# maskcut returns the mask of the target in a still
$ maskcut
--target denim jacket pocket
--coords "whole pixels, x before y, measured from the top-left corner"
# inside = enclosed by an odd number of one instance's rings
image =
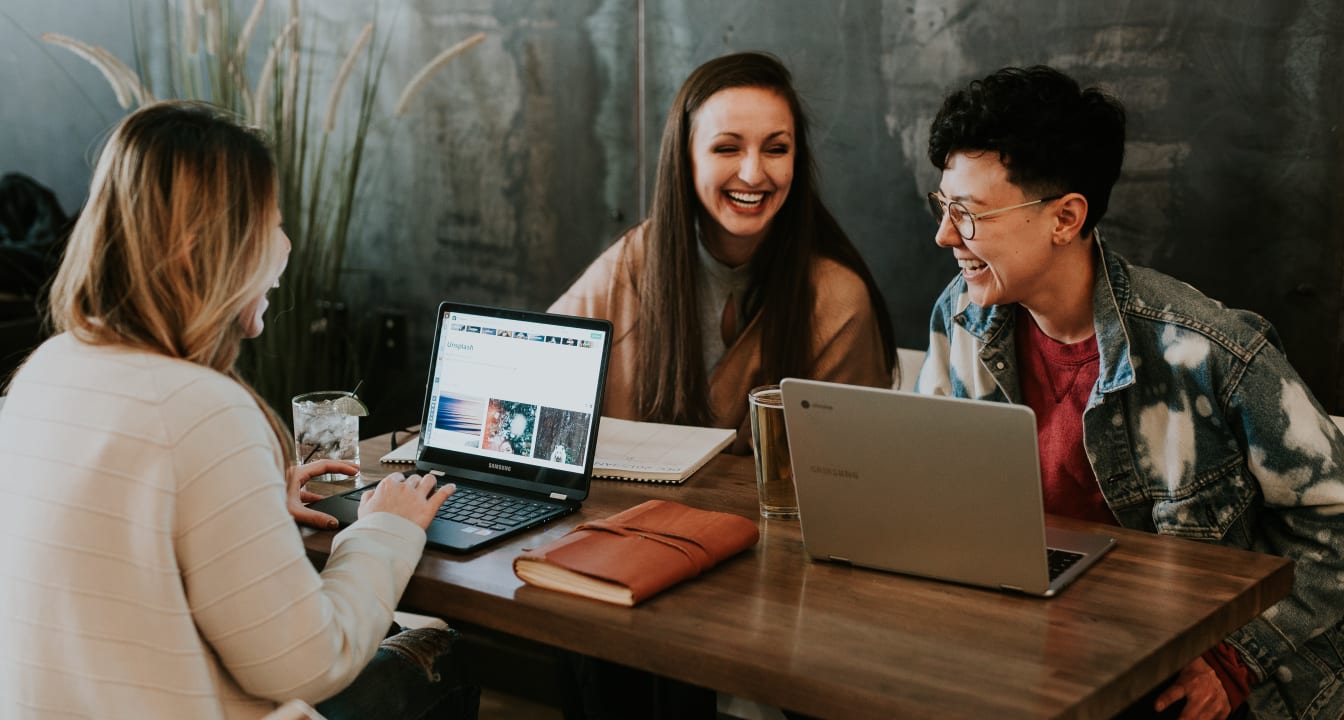
[[[1237,547],[1249,547],[1250,536],[1248,523],[1253,519],[1245,516],[1256,495],[1256,483],[1248,481],[1246,464],[1238,455],[1232,455],[1219,466],[1200,472],[1188,482],[1169,489],[1160,479],[1154,479],[1149,486],[1153,501],[1152,518],[1160,533],[1204,541],[1221,541]]]
[[[1253,695],[1262,696],[1256,704],[1258,712],[1269,718],[1293,718],[1297,720],[1334,720],[1344,715],[1344,659],[1344,629],[1336,625],[1300,646],[1299,651],[1286,659],[1266,681],[1255,688]]]

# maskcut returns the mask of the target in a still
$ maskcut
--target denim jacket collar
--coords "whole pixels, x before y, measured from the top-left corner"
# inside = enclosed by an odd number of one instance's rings
[[[1131,289],[1129,276],[1124,267],[1125,261],[1104,247],[1099,231],[1095,231],[1096,274],[1093,295],[1094,328],[1099,328],[1097,339],[1100,354],[1097,390],[1103,394],[1109,394],[1131,386],[1136,381],[1128,333],[1120,311],[1129,303]]]
[[[1129,339],[1120,312],[1130,300],[1130,283],[1123,259],[1106,248],[1097,229],[1094,233],[1094,252],[1096,257],[1093,296],[1093,314],[1099,352],[1099,377],[1088,406],[1096,405],[1101,396],[1127,388],[1136,382]],[[955,322],[982,343],[981,356],[987,367],[996,367],[989,360],[996,355],[1014,352],[1013,343],[1017,304],[994,305],[987,308],[969,302],[954,318]],[[998,377],[999,383],[1009,397],[1017,401],[1016,378]]]

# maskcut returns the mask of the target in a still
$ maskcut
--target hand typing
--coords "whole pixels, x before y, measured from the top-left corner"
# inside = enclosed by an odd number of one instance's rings
[[[361,519],[368,513],[379,512],[391,512],[412,521],[422,528],[426,528],[444,501],[456,491],[456,485],[449,483],[435,491],[436,480],[433,475],[413,475],[406,477],[399,473],[390,474],[372,490],[361,495],[358,514]]]

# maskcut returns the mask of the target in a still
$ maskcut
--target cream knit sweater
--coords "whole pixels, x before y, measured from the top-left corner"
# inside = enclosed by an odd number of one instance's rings
[[[43,343],[16,377],[0,417],[0,703],[0,717],[252,718],[263,715],[288,698],[320,702],[348,685],[373,655],[424,546],[424,532],[408,520],[383,512],[370,515],[338,535],[325,570],[319,576],[306,557],[299,532],[285,509],[285,486],[266,421],[245,390],[224,375],[188,362],[119,347],[91,347],[63,334]]]

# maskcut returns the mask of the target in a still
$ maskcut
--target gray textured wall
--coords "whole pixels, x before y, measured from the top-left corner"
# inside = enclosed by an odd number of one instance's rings
[[[824,191],[829,203],[869,260],[894,313],[901,345],[923,346],[929,305],[955,270],[949,254],[935,247],[922,195],[938,182],[924,155],[928,125],[945,91],[1006,64],[1049,63],[1118,94],[1131,112],[1130,147],[1103,231],[1130,259],[1168,272],[1231,304],[1256,310],[1277,324],[1294,363],[1329,409],[1344,411],[1344,385],[1340,381],[1344,247],[1344,5],[1335,0],[1139,0],[1122,3],[1067,3],[1044,0],[861,0],[847,3],[806,0],[410,0],[384,11],[383,25],[396,41],[390,52],[381,102],[389,109],[402,82],[440,48],[479,30],[490,38],[434,79],[409,115],[376,124],[364,190],[363,223],[348,286],[370,307],[395,306],[409,311],[413,338],[427,332],[430,308],[444,297],[540,308],[554,298],[603,246],[641,215],[667,105],[686,72],[707,59],[730,50],[768,49],[789,63],[812,110]],[[121,3],[25,0],[0,9],[0,171],[23,170],[56,189],[69,210],[82,203],[90,145],[121,112],[94,72],[60,50],[38,50],[28,38],[48,29],[91,40],[129,58],[129,15]],[[321,3],[319,24],[336,45],[350,40],[369,7],[354,0]]]

